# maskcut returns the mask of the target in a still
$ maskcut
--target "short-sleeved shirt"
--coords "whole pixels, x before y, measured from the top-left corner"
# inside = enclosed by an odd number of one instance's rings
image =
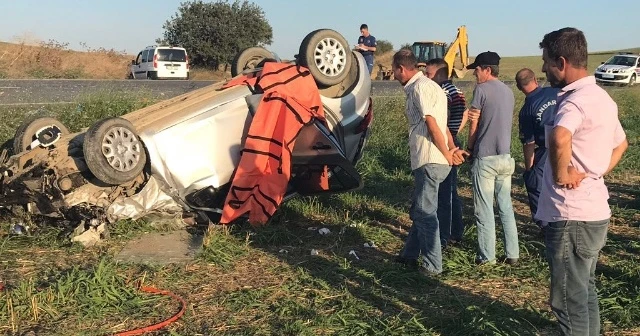
[[[368,37],[360,36],[358,39],[358,44],[363,44],[368,47],[376,47],[377,45],[376,38],[372,35],[366,36]],[[357,50],[362,53],[362,55],[366,58],[372,58],[375,52],[371,51],[358,50],[360,49]]]
[[[458,88],[449,80],[442,83],[441,82],[441,86],[445,92],[448,100],[448,126],[449,130],[454,138],[458,132],[461,125],[464,113],[466,109],[466,102],[465,97],[462,91]]]
[[[550,114],[554,117],[556,108],[556,100],[559,90],[558,88],[546,87],[538,87],[525,97],[524,103],[519,112],[519,139],[524,144],[535,142],[538,148],[545,149],[545,133],[543,121],[543,115]]]
[[[609,195],[603,177],[609,166],[613,149],[619,146],[625,140],[626,136],[618,117],[617,105],[607,92],[597,85],[594,76],[587,76],[564,87],[558,95],[556,117],[545,119],[546,144],[549,148],[549,136],[555,127],[565,127],[572,135],[570,165],[587,175],[578,188],[570,189],[563,188],[555,183],[549,157],[545,163],[540,197],[535,218],[542,221],[551,222],[566,220],[587,221],[598,221],[610,218],[611,213],[608,201]]]
[[[426,116],[432,116],[436,121],[438,128],[446,142],[447,114],[447,100],[446,95],[440,86],[435,82],[424,75],[422,71],[419,71],[405,84],[404,89],[406,96],[406,114],[409,125],[409,141],[411,164],[411,169],[414,170],[428,163],[444,164],[448,165],[448,161],[433,142],[425,120]]]
[[[477,158],[500,155],[510,154],[511,138],[515,100],[512,89],[501,81],[497,79],[493,79],[482,83],[477,84],[474,90],[471,107],[481,111],[476,132],[476,137],[473,150],[473,156]]]

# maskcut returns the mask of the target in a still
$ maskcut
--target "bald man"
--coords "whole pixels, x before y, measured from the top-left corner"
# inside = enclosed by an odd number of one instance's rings
[[[549,87],[540,87],[532,70],[527,68],[523,68],[517,72],[515,79],[518,89],[525,94],[525,101],[519,113],[519,138],[523,145],[523,149],[525,170],[523,177],[528,196],[532,219],[540,228],[545,224],[532,218],[537,210],[538,199],[540,192],[540,188],[543,176],[543,169],[547,154],[545,143],[545,134],[543,120],[554,117],[556,108],[556,98],[560,89]]]

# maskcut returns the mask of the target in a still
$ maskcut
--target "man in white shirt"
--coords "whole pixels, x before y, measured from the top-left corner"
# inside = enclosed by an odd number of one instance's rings
[[[437,213],[439,184],[446,179],[451,169],[453,151],[452,138],[447,127],[448,105],[446,94],[438,84],[424,75],[416,66],[417,59],[410,49],[402,49],[394,55],[392,66],[394,77],[403,85],[406,96],[406,114],[409,126],[409,140],[411,167],[415,180],[415,187],[410,214],[413,223],[404,246],[396,261],[417,266],[420,252],[422,256],[423,264],[420,271],[433,276],[442,272],[442,254]]]

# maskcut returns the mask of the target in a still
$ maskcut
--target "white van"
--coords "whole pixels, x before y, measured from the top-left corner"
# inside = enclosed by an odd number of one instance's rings
[[[128,77],[130,79],[189,79],[189,61],[187,52],[184,48],[172,46],[162,46],[154,45],[147,47],[138,54],[135,60],[132,60]]]

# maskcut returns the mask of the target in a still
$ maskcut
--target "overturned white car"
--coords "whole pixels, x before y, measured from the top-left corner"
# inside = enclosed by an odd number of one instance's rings
[[[0,208],[20,207],[32,214],[71,220],[93,218],[110,221],[126,218],[138,218],[152,211],[221,213],[240,160],[248,132],[264,92],[262,87],[246,85],[224,87],[225,83],[217,83],[129,113],[121,117],[101,120],[82,132],[70,133],[64,125],[55,119],[42,117],[26,121],[17,129],[14,140],[14,152],[0,164]],[[362,155],[372,119],[371,83],[363,56],[349,49],[349,43],[338,33],[328,28],[310,32],[302,42],[296,60],[290,63],[309,70],[319,91],[326,122],[316,121],[302,128],[297,136],[290,163],[291,175],[285,196],[314,194],[317,190],[306,189],[305,179],[308,171],[323,167],[329,171],[329,192],[340,192],[358,189],[363,185],[360,176],[354,167]],[[254,47],[242,51],[234,61],[232,73],[237,78],[251,72],[259,73],[265,61],[275,57],[264,48]]]

